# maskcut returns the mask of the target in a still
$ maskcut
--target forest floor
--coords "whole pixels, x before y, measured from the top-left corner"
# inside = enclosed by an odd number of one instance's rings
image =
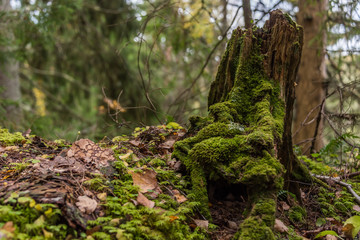
[[[131,136],[119,136],[112,139],[105,138],[97,144],[88,139],[80,139],[72,143],[63,140],[49,141],[27,133],[10,133],[5,129],[0,129],[0,239],[214,239],[223,240],[232,239],[236,233],[249,208],[246,198],[246,191],[228,186],[215,186],[215,193],[211,194],[209,204],[212,220],[204,218],[198,210],[198,203],[191,200],[189,178],[183,165],[171,156],[175,142],[187,136],[186,130],[175,123],[165,125],[137,128]],[[360,208],[352,195],[335,181],[330,179],[322,184],[301,185],[301,199],[296,199],[295,195],[284,190],[278,193],[277,211],[274,231],[277,239],[355,239],[360,228],[360,220],[354,217],[360,214]],[[330,173],[334,176],[335,170],[319,162],[302,157],[316,174]],[[351,183],[355,192],[360,190],[360,185],[353,179]]]

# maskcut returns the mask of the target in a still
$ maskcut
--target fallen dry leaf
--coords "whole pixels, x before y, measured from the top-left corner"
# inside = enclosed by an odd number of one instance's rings
[[[98,199],[102,201],[106,201],[107,194],[105,193],[100,193],[96,195]]]
[[[137,147],[141,144],[141,141],[137,140],[130,140],[129,143]]]
[[[137,202],[142,205],[149,208],[153,208],[155,206],[155,202],[152,201],[148,199],[140,192],[139,193],[137,198]]]
[[[353,210],[360,212],[360,206],[356,205],[354,205],[353,208]]]
[[[330,235],[326,235],[325,238],[325,240],[337,240],[338,238],[336,236]]]
[[[176,141],[175,139],[170,139],[166,141],[165,142],[160,144],[159,147],[161,148],[168,149],[172,149]]]
[[[121,219],[119,218],[115,218],[113,219],[108,223],[112,226],[116,226],[120,225]]]
[[[338,199],[342,196],[342,192],[341,194],[342,191],[338,191],[334,193],[336,194],[335,195],[336,199]]]
[[[133,152],[132,150],[128,150],[128,152],[124,155],[119,156],[119,159],[122,160],[126,160],[130,157]]]
[[[286,211],[290,209],[290,207],[286,202],[282,201],[280,201],[281,206],[283,210],[287,210]]]
[[[176,216],[169,216],[170,220],[170,222],[172,222],[178,219],[180,217]]]
[[[18,151],[19,149],[19,147],[17,146],[7,146],[6,148],[5,146],[5,151]]]
[[[46,240],[47,239],[53,238],[53,233],[48,231],[46,231],[43,227],[42,232],[43,230],[43,234]]]
[[[147,191],[149,190],[153,190],[159,187],[158,186],[158,185],[156,177],[157,173],[155,171],[148,169],[146,170],[141,171],[143,172],[135,172],[131,170],[128,172],[132,175],[133,183],[134,185],[139,186],[141,190],[140,189],[141,193],[149,192]]]
[[[195,224],[199,227],[207,230],[208,228],[208,224],[210,223],[206,220],[201,220],[198,219],[194,220]]]
[[[94,212],[97,206],[97,202],[94,200],[86,196],[79,196],[78,198],[78,202],[76,202],[76,206],[78,207],[81,212],[88,214],[90,214]]]
[[[10,233],[13,233],[15,230],[15,228],[12,221],[8,221],[10,222],[7,222],[3,225],[1,229],[2,229]]]
[[[228,221],[227,224],[228,222],[228,226],[230,229],[237,230],[238,228],[238,226],[236,222],[232,221]]]
[[[274,229],[278,232],[282,233],[287,232],[288,232],[288,228],[281,220],[277,219],[275,219]]]
[[[179,203],[183,203],[183,202],[187,201],[187,198],[183,195],[177,190],[176,189],[171,191],[173,192],[173,193],[175,197],[177,202]]]
[[[344,234],[347,238],[351,238],[352,240],[352,234],[354,227],[354,225],[349,223],[345,225],[342,229],[342,230]]]
[[[306,195],[300,188],[300,195],[302,199],[305,199]]]

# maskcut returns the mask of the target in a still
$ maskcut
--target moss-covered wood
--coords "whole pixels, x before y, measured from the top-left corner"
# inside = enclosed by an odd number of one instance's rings
[[[215,81],[212,83],[208,99],[209,113],[207,117],[192,117],[190,130],[197,134],[176,143],[173,156],[179,159],[183,162],[190,174],[193,187],[193,197],[202,204],[201,212],[207,219],[211,219],[208,207],[208,199],[207,182],[212,181],[223,182],[227,184],[241,184],[246,186],[249,207],[248,216],[241,225],[236,236],[237,239],[275,239],[272,230],[275,218],[276,202],[276,194],[282,187],[298,193],[297,185],[289,184],[294,180],[306,181],[310,178],[308,173],[296,158],[292,150],[291,131],[292,110],[294,99],[295,78],[300,60],[303,37],[302,28],[295,23],[280,11],[276,10],[271,13],[270,18],[262,29],[256,28],[244,30],[239,28],[234,31],[221,61]]]

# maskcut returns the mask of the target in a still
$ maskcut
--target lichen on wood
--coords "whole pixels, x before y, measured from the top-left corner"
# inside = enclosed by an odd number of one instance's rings
[[[190,119],[191,126],[190,130],[197,134],[176,143],[173,156],[181,160],[190,174],[193,187],[193,197],[201,203],[201,212],[207,219],[211,219],[208,204],[207,181],[221,181],[228,184],[242,184],[246,187],[249,206],[249,214],[239,228],[237,235],[238,239],[274,239],[272,232],[275,217],[276,201],[275,197],[277,192],[284,187],[284,180],[286,180],[285,188],[290,189],[288,183],[291,178],[306,180],[310,178],[309,174],[296,158],[292,150],[291,131],[292,108],[294,100],[294,84],[301,53],[303,34],[302,29],[278,9],[270,14],[270,18],[262,29],[256,27],[245,30],[238,28],[233,32],[219,66],[217,76],[211,86],[208,99],[209,113],[207,117],[194,117]]]

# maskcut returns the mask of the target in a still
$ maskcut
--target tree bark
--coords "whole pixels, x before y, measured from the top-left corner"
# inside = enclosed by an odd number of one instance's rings
[[[252,13],[251,9],[250,0],[243,0],[243,10],[245,26],[246,29],[251,28],[252,24]]]
[[[290,180],[303,181],[310,181],[310,176],[306,169],[297,159],[292,150],[291,126],[293,111],[295,80],[300,60],[303,40],[303,33],[302,28],[292,21],[289,16],[283,14],[279,9],[270,13],[270,18],[262,29],[254,27],[244,30],[239,28],[234,30],[218,69],[217,76],[211,86],[208,100],[209,114],[206,118],[194,117],[190,118],[191,127],[189,131],[193,136],[176,143],[173,156],[181,160],[189,172],[191,177],[194,198],[202,204],[201,210],[204,216],[211,219],[208,207],[208,195],[207,190],[208,182],[215,181],[220,185],[231,184],[240,184],[246,189],[249,206],[249,214],[240,226],[236,238],[241,240],[260,239],[275,239],[272,230],[274,224],[276,207],[276,198],[278,191],[284,188],[292,191],[299,196],[298,185],[290,184]]]
[[[318,152],[323,146],[323,119],[321,115],[322,102],[325,97],[324,80],[326,76],[325,65],[325,53],[324,48],[326,40],[326,32],[324,26],[326,16],[327,0],[319,0],[315,1],[305,0],[299,0],[299,11],[297,15],[298,23],[303,26],[304,32],[304,46],[298,76],[298,85],[296,89],[295,113],[293,126],[294,132],[293,140],[295,144],[301,146],[303,154],[309,155],[314,152]]]
[[[19,125],[21,118],[21,110],[19,106],[21,95],[20,89],[19,70],[19,63],[14,59],[10,56],[0,62],[0,100],[3,100],[5,102],[4,107],[6,112],[5,116],[6,116],[5,122],[14,125]],[[0,24],[1,32],[5,31],[7,33],[5,37],[11,40],[13,36],[11,32],[9,32],[7,22]],[[3,0],[0,5],[0,11],[11,11],[10,1],[8,0]],[[11,51],[11,46],[4,46],[3,49],[7,54]]]

